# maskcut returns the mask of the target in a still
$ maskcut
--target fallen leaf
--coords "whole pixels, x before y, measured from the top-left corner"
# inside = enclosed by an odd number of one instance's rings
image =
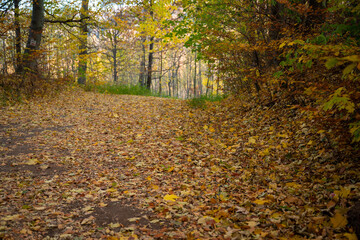
[[[19,220],[21,216],[20,214],[14,214],[16,215],[11,215],[1,218],[1,220],[6,221],[12,221]]]
[[[109,227],[113,229],[115,228],[118,228],[122,226],[122,224],[118,223],[111,223],[110,222]]]
[[[41,162],[36,159],[30,159],[24,163],[27,165],[35,165],[40,163]]]
[[[85,218],[85,219],[81,221],[81,225],[87,225],[92,223],[95,218],[94,216],[89,216],[91,217]]]
[[[129,218],[128,221],[131,222],[135,222],[140,220],[142,218],[138,217],[132,217],[134,218]]]
[[[347,218],[343,215],[342,214],[337,212],[338,213],[335,213],[334,217],[333,217],[330,219],[332,224],[334,228],[341,228],[347,225],[348,221],[347,223]]]
[[[164,200],[175,202],[176,200],[174,199],[180,198],[178,196],[174,195],[165,195],[164,198]]]
[[[261,198],[262,199],[258,199],[252,202],[259,205],[262,205],[266,203],[270,202],[270,200],[268,200]]]

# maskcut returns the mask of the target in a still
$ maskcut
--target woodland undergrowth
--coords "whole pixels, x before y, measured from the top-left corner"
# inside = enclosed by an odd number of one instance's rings
[[[357,239],[347,220],[347,211],[359,198],[359,158],[357,146],[352,143],[346,124],[333,120],[324,113],[311,113],[298,106],[277,102],[260,102],[251,97],[229,97],[219,102],[206,102],[206,107],[194,108],[182,100],[137,96],[115,95],[69,90],[52,99],[44,99],[1,109],[0,125],[7,131],[2,131],[2,143],[0,169],[4,170],[1,175],[0,226],[0,237],[7,239],[26,238],[47,239],[85,238],[94,239]],[[115,202],[127,203],[145,212],[142,216],[128,219],[128,225],[114,221],[101,225],[97,213]],[[33,145],[35,150],[12,155],[7,152],[15,152],[19,144]],[[6,139],[18,139],[17,144],[9,145]],[[29,168],[38,168],[38,172]]]

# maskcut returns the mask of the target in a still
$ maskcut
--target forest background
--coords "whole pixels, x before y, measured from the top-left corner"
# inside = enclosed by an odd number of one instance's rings
[[[129,86],[138,85],[146,88],[157,94],[183,98],[225,94],[243,95],[250,94],[261,102],[265,99],[270,105],[280,100],[301,108],[313,115],[326,111],[348,125],[354,141],[360,140],[359,99],[358,72],[360,68],[359,41],[359,4],[354,0],[344,2],[335,0],[325,1],[192,1],[161,1],[34,1],[6,0],[0,4],[1,16],[1,96],[3,102],[19,97],[20,92],[44,89],[48,87],[34,87],[41,77],[48,86],[58,82],[76,82],[89,88],[110,83]]]

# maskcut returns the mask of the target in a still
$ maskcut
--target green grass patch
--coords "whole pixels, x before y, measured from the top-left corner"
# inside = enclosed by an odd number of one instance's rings
[[[206,102],[214,102],[223,100],[226,96],[224,95],[211,95],[207,96],[203,95],[202,96],[190,99],[189,101],[188,99],[188,103],[191,108],[200,109],[206,109],[207,105],[206,106]]]
[[[102,85],[89,85],[85,87],[85,90],[93,90],[97,91],[101,93],[117,94],[124,95],[135,95],[150,96],[154,96],[150,90],[144,87],[142,87],[138,85],[121,85],[109,84],[106,84]]]
[[[132,95],[151,96],[169,98],[169,96],[161,94],[155,93],[145,87],[143,87],[139,85],[127,85],[113,84],[109,84],[97,85],[87,84],[87,85],[83,87],[85,91],[95,91],[101,93],[117,94],[122,95]]]

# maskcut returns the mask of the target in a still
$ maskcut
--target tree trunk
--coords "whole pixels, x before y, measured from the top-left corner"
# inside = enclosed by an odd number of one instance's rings
[[[159,95],[161,95],[162,91],[162,76],[163,60],[163,53],[161,49],[160,55],[161,53],[160,58],[160,68],[159,83]]]
[[[195,98],[197,97],[196,86],[197,85],[196,82],[197,69],[196,58],[197,56],[195,51],[194,66],[194,73],[193,86],[194,90],[193,91],[193,97]]]
[[[15,35],[15,55],[16,53],[15,60],[15,72],[17,73],[21,73],[23,70],[23,68],[21,60],[21,29],[19,21],[19,6],[20,0],[14,0],[14,17]]]
[[[78,76],[78,84],[82,84],[82,85],[86,84],[86,80],[87,60],[87,53],[88,55],[87,48],[88,26],[86,20],[88,16],[88,6],[89,0],[82,0],[82,4],[80,12],[81,23],[80,28],[80,36],[79,55]]]
[[[146,53],[145,44],[144,44],[146,39],[144,38],[146,37],[141,37],[142,54],[140,64],[140,65],[139,82],[142,87],[145,85],[145,73],[146,69],[145,64]]]
[[[152,72],[153,56],[154,40],[154,36],[151,36],[150,39],[149,53],[148,64],[147,84],[147,89],[149,89],[150,91],[152,80]],[[150,16],[152,20],[153,18],[153,8],[152,10],[153,4],[153,0],[150,0]]]
[[[114,37],[113,48],[113,79],[114,83],[117,83],[118,78],[117,73],[117,36],[116,32],[114,32],[114,36],[112,37]]]
[[[2,71],[4,76],[7,75],[7,65],[6,52],[6,48],[7,50],[5,40],[6,39],[2,39],[3,47],[3,60]]]
[[[36,74],[38,74],[37,67],[37,60],[39,56],[39,51],[44,23],[44,0],[33,0],[33,4],[32,19],[29,31],[28,39],[24,53],[24,66],[26,70]]]
[[[154,38],[153,35],[150,39],[149,53],[148,61],[148,65],[147,82],[147,89],[149,89],[150,91],[152,80],[152,72],[153,56],[153,49],[154,45],[153,40],[154,42]]]
[[[202,79],[201,64],[201,60],[199,60],[199,75],[198,79],[199,77],[199,81],[198,86],[199,84],[200,97],[203,93],[202,84]]]

